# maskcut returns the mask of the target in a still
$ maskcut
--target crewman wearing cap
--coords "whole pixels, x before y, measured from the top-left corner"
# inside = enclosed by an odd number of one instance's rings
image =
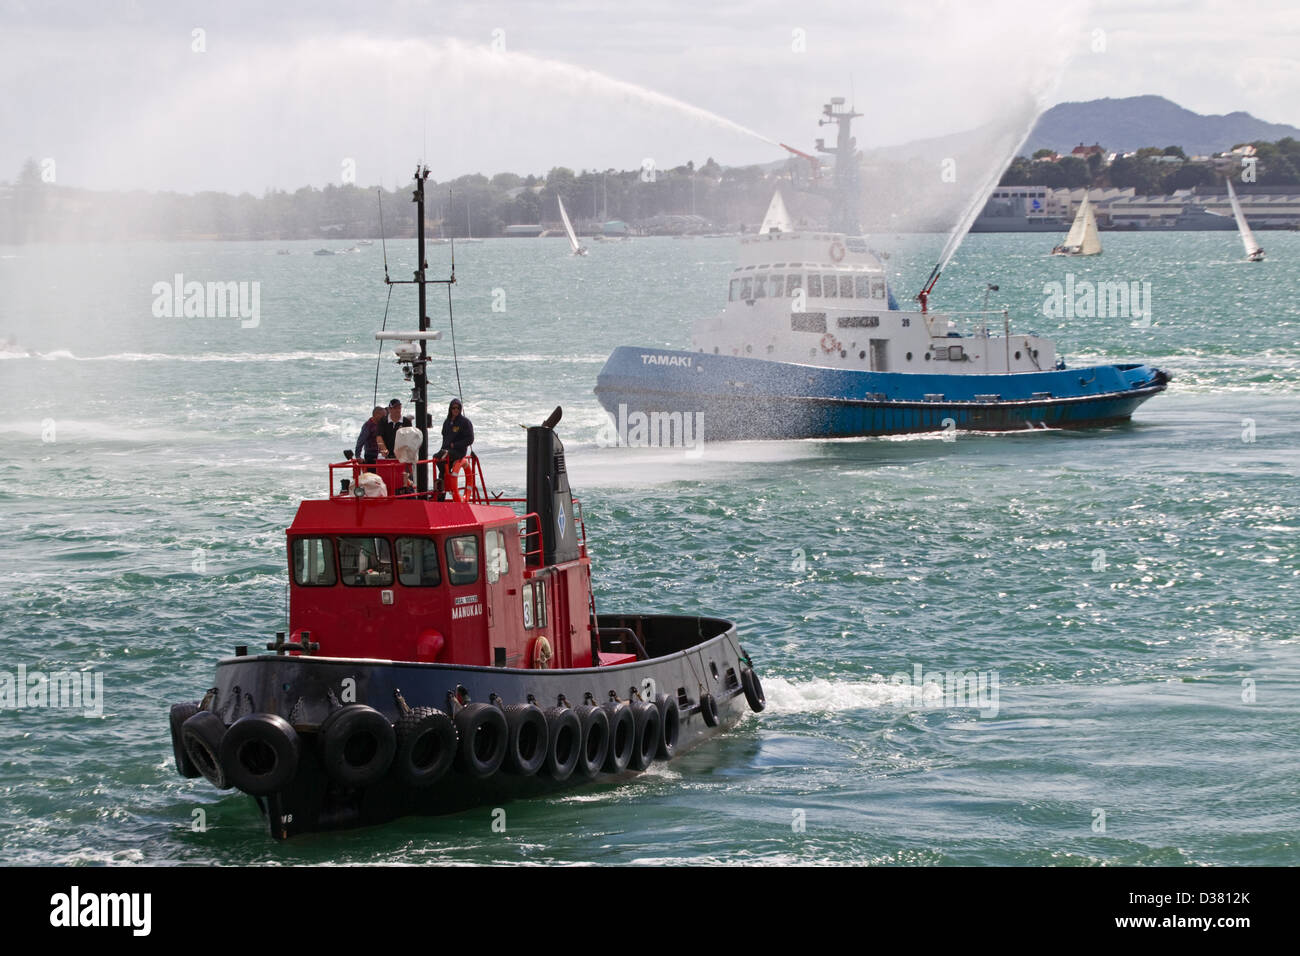
[[[380,424],[380,434],[387,450],[387,457],[394,457],[396,445],[396,431],[402,427],[402,402],[395,397],[387,404],[387,416]]]
[[[462,404],[459,399],[452,399],[449,405],[448,415],[442,426],[442,445],[434,457],[438,461],[439,479],[440,485],[450,493],[453,501],[462,501],[455,473],[466,468],[465,458],[474,440],[473,424],[462,412]],[[439,500],[445,500],[445,491],[439,494]]]

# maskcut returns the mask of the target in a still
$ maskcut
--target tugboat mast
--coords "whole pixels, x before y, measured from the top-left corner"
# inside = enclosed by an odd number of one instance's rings
[[[818,126],[834,124],[838,126],[837,143],[835,147],[826,147],[824,139],[816,139],[816,150],[835,156],[834,175],[829,231],[854,236],[860,234],[859,207],[858,165],[856,154],[856,139],[851,136],[851,120],[864,115],[844,106],[844,97],[832,97],[823,108],[824,118],[819,119]]]
[[[421,333],[428,331],[429,325],[426,309],[426,273],[427,267],[425,247],[425,181],[429,175],[428,166],[417,166],[415,173],[415,188],[413,199],[417,206],[417,265],[415,280],[418,290],[418,328]],[[416,422],[422,436],[418,460],[422,462],[429,458],[429,446],[427,402],[427,338],[421,337],[419,341],[420,357],[413,371],[413,392]],[[429,490],[428,466],[421,465],[416,468],[417,491],[424,494]]]

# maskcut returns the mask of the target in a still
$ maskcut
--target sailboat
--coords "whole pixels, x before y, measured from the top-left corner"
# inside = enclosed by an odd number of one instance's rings
[[[573,255],[587,255],[587,249],[580,244],[577,238],[573,227],[563,204],[561,197],[557,193],[557,201],[559,205],[559,209],[571,247]]]
[[[759,231],[762,236],[773,233],[788,233],[792,231],[792,225],[791,220],[782,198],[780,191],[775,191]]]
[[[1230,178],[1225,179],[1233,213],[1248,260],[1254,262],[1264,261],[1264,251],[1257,242],[1247,222]]]
[[[467,225],[468,237],[462,240],[462,244],[481,244],[483,240],[474,238],[472,234],[472,216],[468,201],[466,205]]]
[[[1084,198],[1063,244],[1056,246],[1052,251],[1052,255],[1093,255],[1102,253],[1095,217],[1086,192]]]

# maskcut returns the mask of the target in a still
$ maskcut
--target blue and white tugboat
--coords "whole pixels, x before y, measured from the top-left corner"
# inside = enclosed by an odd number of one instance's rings
[[[649,443],[685,419],[711,440],[871,436],[949,430],[1005,430],[1048,427],[1091,427],[1127,421],[1141,403],[1167,388],[1169,373],[1138,363],[1066,368],[1051,341],[1032,333],[1012,333],[1007,315],[978,313],[974,329],[962,330],[953,316],[929,309],[929,298],[950,252],[932,272],[913,312],[900,309],[881,261],[858,233],[855,145],[848,131],[854,114],[837,98],[825,106],[823,122],[839,125],[838,146],[818,148],[837,154],[832,229],[827,231],[793,230],[778,193],[758,235],[741,240],[740,259],[729,278],[723,313],[695,324],[690,351],[630,346],[616,347],[599,374],[595,394],[623,433],[629,424],[650,430]]]
[[[582,508],[571,493],[556,408],[545,422],[528,428],[526,497],[489,495],[477,457],[470,453],[433,481],[426,428],[402,428],[395,438],[397,457],[366,464],[351,458],[330,465],[327,496],[302,502],[286,535],[286,568],[289,578],[289,630],[256,654],[243,645],[217,664],[211,684],[193,701],[171,706],[172,751],[181,776],[203,776],[218,789],[240,789],[257,799],[273,837],[374,824],[405,815],[449,812],[646,769],[734,725],[747,710],[764,709],[763,688],[731,622],[716,617],[596,612]],[[426,423],[427,346],[441,333],[427,331],[426,285],[455,282],[428,278],[422,227],[414,283],[420,296],[418,331],[380,333],[377,338],[397,341],[396,356],[412,389],[416,422]],[[417,222],[423,224],[425,168],[416,170]]]

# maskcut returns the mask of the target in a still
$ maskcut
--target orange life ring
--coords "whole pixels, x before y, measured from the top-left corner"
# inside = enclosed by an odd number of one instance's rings
[[[553,659],[553,655],[550,643],[545,636],[539,636],[534,643],[533,654],[533,669],[549,669]]]
[[[821,349],[828,354],[840,350],[840,344],[836,339],[832,333],[827,332],[822,337],[820,341]]]
[[[829,249],[829,255],[832,261],[838,263],[844,259],[846,252],[843,242],[837,239],[832,242]]]

